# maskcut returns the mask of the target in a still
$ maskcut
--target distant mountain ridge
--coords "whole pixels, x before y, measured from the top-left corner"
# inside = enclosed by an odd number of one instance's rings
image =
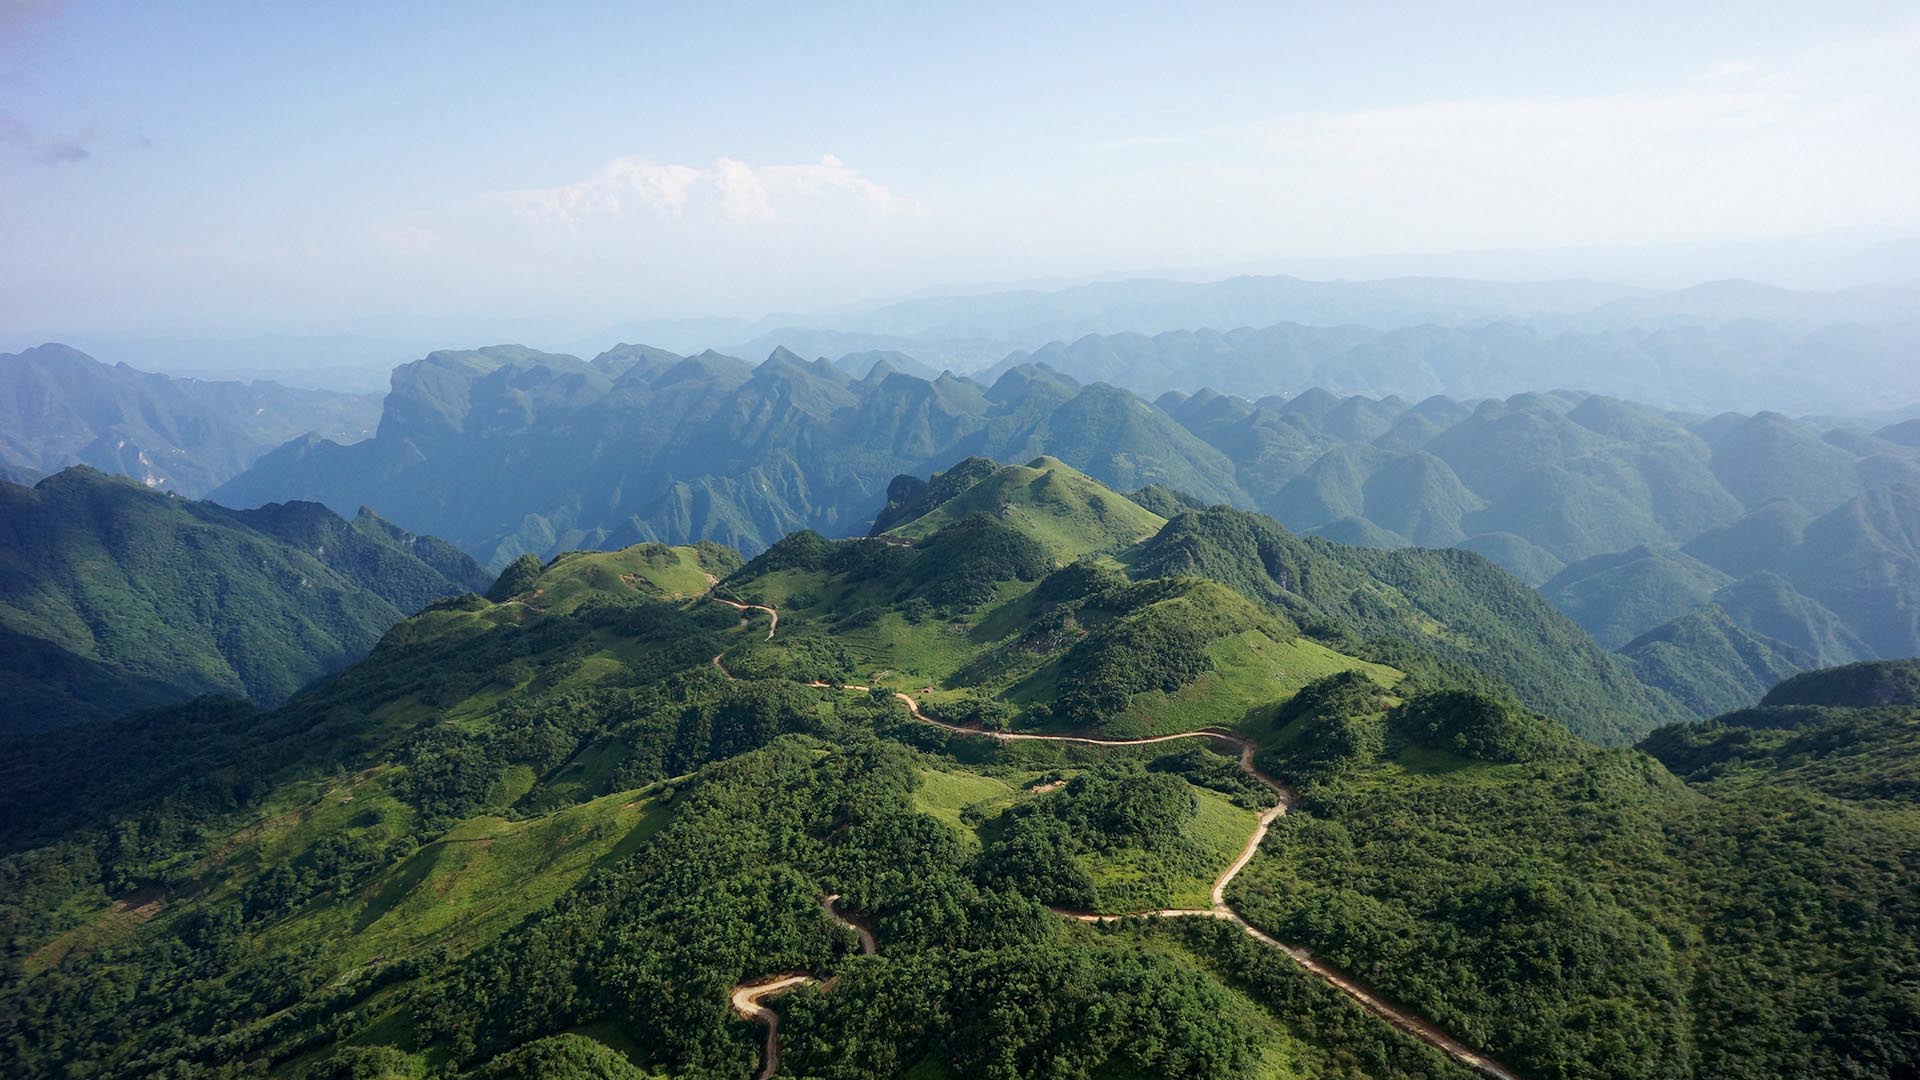
[[[1011,370],[990,387],[946,373],[928,381],[900,371],[881,356],[857,379],[833,363],[777,350],[758,366],[711,351],[687,358],[642,346],[622,346],[588,361],[511,346],[435,354],[398,370],[375,438],[350,446],[309,438],[276,449],[213,496],[243,506],[298,497],[337,508],[386,507],[411,526],[453,540],[496,567],[524,552],[547,555],[571,548],[712,539],[754,553],[798,528],[845,535],[866,528],[892,477],[978,454],[1019,461],[1051,453],[1123,489],[1161,482],[1212,502],[1247,503],[1226,458],[1158,410],[1111,386],[1084,386],[1039,367]]]
[[[1717,328],[1743,321],[1771,324],[1779,334],[1803,333],[1824,326],[1911,323],[1920,301],[1912,287],[1885,286],[1829,291],[1795,290],[1733,278],[1664,292],[1591,280],[1503,281],[1424,276],[1361,280],[1311,280],[1282,274],[1244,276],[1201,282],[1140,278],[1102,281],[1051,289],[1012,289],[916,297],[874,307],[821,316],[769,316],[756,320],[702,320],[646,323],[629,327],[626,334],[693,348],[716,341],[737,340],[727,351],[756,357],[781,346],[808,355],[897,349],[934,365],[972,373],[1017,352],[1031,352],[1091,335],[1153,335],[1211,327],[1221,332],[1286,323],[1320,327],[1359,327],[1381,332],[1410,328],[1466,328],[1495,323],[1537,328],[1551,335],[1568,329],[1591,333],[1665,327]],[[1592,386],[1579,379],[1563,383],[1534,382],[1487,391],[1502,394],[1556,384]],[[1150,395],[1179,384],[1129,387]]]
[[[153,488],[199,497],[243,470],[266,451],[308,431],[339,441],[356,441],[371,434],[380,410],[376,396],[290,388],[269,382],[225,382],[184,379],[138,371],[123,364],[111,367],[65,345],[45,344],[17,354],[0,354],[0,464],[24,479],[23,468],[46,475],[76,463],[132,477]]]
[[[308,437],[277,449],[215,494],[235,506],[305,498],[345,511],[364,505],[385,509],[410,528],[448,537],[496,568],[524,553],[710,539],[753,553],[795,529],[853,535],[883,507],[919,498],[910,477],[973,455],[1015,461],[1048,455],[1122,491],[1156,485],[1199,502],[1260,509],[1296,531],[1366,547],[1462,547],[1483,553],[1530,583],[1615,649],[1713,604],[1718,615],[1646,640],[1629,659],[1702,714],[1740,706],[1792,669],[1920,652],[1920,546],[1912,518],[1920,501],[1920,447],[1852,429],[1823,432],[1777,413],[1688,415],[1573,391],[1479,400],[1340,397],[1317,387],[1290,398],[1168,393],[1152,404],[1106,383],[1082,384],[1041,362],[1008,367],[990,386],[948,373],[929,379],[906,373],[898,356],[834,362],[777,350],[758,366],[711,351],[693,356],[626,344],[588,361],[514,346],[434,354],[398,370],[376,438],[349,447]],[[1720,656],[1712,665],[1685,660],[1690,649]],[[1683,685],[1693,669],[1712,686]]]
[[[1158,404],[1235,463],[1235,478],[1260,508],[1291,528],[1365,546],[1460,546],[1483,552],[1529,582],[1611,648],[1623,648],[1657,684],[1709,714],[1749,703],[1780,677],[1800,668],[1920,654],[1920,450],[1880,436],[1841,428],[1824,433],[1777,413],[1690,416],[1583,393],[1524,394],[1472,404],[1437,396],[1412,405],[1400,398],[1339,397],[1317,388],[1293,397],[1252,401],[1213,393],[1163,395]],[[1654,630],[1709,606],[1718,613],[1703,622]],[[1715,689],[1684,684],[1689,670],[1715,683]],[[1714,662],[1680,658],[1693,649],[1714,653]],[[1723,638],[1726,625],[1737,628],[1738,642]]]
[[[1676,409],[1849,413],[1920,401],[1920,319],[1900,323],[1791,325],[1746,318],[1721,322],[1681,320],[1589,328],[1503,320],[1455,326],[1430,323],[1375,330],[1359,324],[1313,325],[1294,321],[1226,329],[1175,329],[1149,336],[1138,333],[1091,334],[1012,352],[980,374],[984,380],[1019,364],[1042,363],[1081,381],[1107,381],[1146,396],[1206,389],[1252,398],[1318,388],[1340,395],[1477,398],[1564,386]]]
[[[755,356],[781,346],[808,353],[894,349],[965,371],[977,370],[1016,349],[1034,349],[1046,342],[1089,334],[1150,333],[1201,326],[1237,327],[1288,321],[1321,325],[1353,324],[1384,328],[1587,311],[1643,295],[1645,290],[1591,281],[1502,282],[1436,277],[1410,277],[1363,281],[1317,281],[1286,275],[1245,275],[1206,283],[1144,278],[1086,283],[1055,290],[1020,289],[914,298],[822,320],[765,328],[732,350]]]

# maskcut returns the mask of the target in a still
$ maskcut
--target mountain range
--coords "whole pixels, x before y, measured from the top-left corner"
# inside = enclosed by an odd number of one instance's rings
[[[626,345],[588,361],[511,346],[433,355],[398,370],[376,437],[350,446],[308,436],[275,450],[214,494],[234,506],[303,498],[346,512],[372,505],[419,532],[447,537],[496,569],[522,553],[708,539],[754,553],[796,528],[843,536],[859,529],[890,496],[890,478],[970,455],[1019,460],[1044,452],[1124,491],[1156,485],[1200,504],[1260,509],[1296,531],[1369,547],[1465,547],[1486,555],[1544,593],[1657,685],[1705,716],[1740,704],[1783,675],[1809,667],[1920,652],[1920,548],[1911,522],[1920,493],[1920,451],[1902,426],[1822,429],[1777,413],[1689,415],[1575,391],[1478,400],[1340,397],[1316,388],[1290,398],[1168,392],[1152,403],[1105,383],[1081,384],[1041,362],[1009,366],[990,386],[948,373],[929,379],[906,373],[889,354],[815,362],[778,350],[758,367],[712,352],[691,357]]]
[[[311,436],[276,449],[212,496],[232,506],[304,498],[347,511],[365,505],[393,514],[408,527],[452,540],[496,569],[521,553],[709,539],[755,553],[797,528],[844,536],[867,527],[891,478],[976,454],[1018,461],[1048,452],[1126,489],[1160,482],[1211,502],[1245,502],[1226,459],[1160,411],[1112,386],[1082,386],[1037,367],[1011,371],[990,387],[946,373],[929,381],[898,371],[882,356],[857,378],[833,363],[777,351],[757,367],[711,351],[687,358],[644,346],[621,346],[589,361],[506,345],[472,352],[439,352],[397,370],[375,438],[348,446]]]
[[[276,1076],[647,1077],[1151,1076],[1187,1080],[1309,1075],[1458,1080],[1477,1075],[1687,1079],[1714,1076],[1902,1077],[1920,1063],[1909,1019],[1917,979],[1913,802],[1920,794],[1920,712],[1911,665],[1870,665],[1800,676],[1741,712],[1648,730],[1650,698],[1571,623],[1483,557],[1460,550],[1368,550],[1300,536],[1245,510],[1195,508],[1164,487],[1124,495],[1052,457],[1014,466],[974,458],[889,483],[884,512],[852,538],[793,532],[749,559],[710,543],[518,558],[486,592],[439,601],[389,630],[368,657],[272,709],[214,699],[37,734],[0,731],[0,1071],[18,1077],[252,1074]],[[123,481],[98,481],[140,499],[193,508]]]
[[[1580,393],[1528,394],[1470,404],[1436,396],[1413,405],[1395,398],[1337,397],[1316,389],[1292,398],[1251,402],[1214,393],[1163,395],[1158,404],[1236,463],[1235,477],[1261,508],[1294,529],[1370,546],[1461,546],[1482,552],[1534,585],[1605,644],[1633,658],[1645,677],[1707,715],[1737,706],[1792,671],[1860,659],[1920,654],[1920,535],[1920,457],[1893,425],[1880,434],[1849,429],[1820,430],[1776,413],[1689,416]],[[1730,680],[1716,689],[1689,683],[1694,679]],[[1712,664],[1683,659],[1694,653],[1714,656]]]
[[[76,350],[51,342],[16,354],[0,354],[0,473],[15,481],[28,481],[76,464],[130,476],[154,488],[198,498],[247,467],[261,454],[309,431],[345,443],[368,437],[380,413],[378,396],[291,388],[268,382],[226,382],[176,378],[139,371],[122,364],[110,367]]]
[[[1430,334],[1497,324],[1554,335],[1569,329],[1583,334],[1687,328],[1714,330],[1743,322],[1748,337],[1778,348],[1826,327],[1890,326],[1913,323],[1917,297],[1911,286],[1874,286],[1835,291],[1795,290],[1735,278],[1662,291],[1587,280],[1508,282],[1440,277],[1408,277],[1368,280],[1311,280],[1285,275],[1250,275],[1204,282],[1133,278],[1051,288],[1008,289],[923,296],[823,316],[771,315],[755,320],[659,320],[612,327],[594,339],[593,348],[617,337],[654,341],[683,351],[732,340],[722,351],[755,357],[781,347],[809,356],[892,349],[959,372],[974,372],[1018,352],[1030,353],[1089,336],[1150,336],[1209,327],[1226,334],[1279,324],[1384,332],[1416,328]],[[1566,385],[1625,393],[1560,374],[1582,370],[1549,353],[1531,355],[1533,378],[1472,391],[1374,388],[1374,393],[1501,393]],[[1202,382],[1134,387],[1143,393],[1202,386]],[[1243,388],[1246,393],[1292,392],[1305,384]],[[1792,399],[1760,401],[1746,408],[1788,407]],[[1675,406],[1683,403],[1637,393],[1639,399]]]
[[[1920,400],[1920,369],[1911,360],[1920,350],[1920,322],[1787,324],[1747,319],[1722,322],[1661,322],[1588,328],[1538,325],[1504,320],[1456,326],[1429,324],[1377,330],[1360,325],[1308,325],[1292,322],[1227,330],[1181,329],[1154,334],[1091,334],[1009,354],[977,376],[986,381],[1012,366],[1039,362],[1083,382],[1105,381],[1151,397],[1169,390],[1193,393],[1204,388],[1250,398],[1298,394],[1314,387],[1340,395],[1395,396],[1416,401],[1436,394],[1468,399],[1566,387],[1628,399],[1671,409],[1861,413]]]

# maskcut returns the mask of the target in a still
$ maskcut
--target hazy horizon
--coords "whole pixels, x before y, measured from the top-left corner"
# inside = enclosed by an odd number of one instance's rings
[[[1803,288],[1833,288],[1920,276],[1920,151],[1910,103],[1920,97],[1920,15],[1884,4],[1752,13],[1544,12],[1512,7],[1311,14],[1216,5],[1173,24],[1095,9],[926,13],[857,6],[805,13],[758,7],[726,21],[675,13],[624,13],[610,26],[502,9],[333,7],[269,14],[244,6],[184,11],[32,1],[0,7],[0,180],[13,196],[0,209],[0,328],[12,349],[54,336],[117,341],[327,334],[470,342],[526,337],[564,345],[634,320],[840,312],[908,296],[1134,276],[1216,279],[1245,273],[1364,278],[1422,274],[1504,280],[1583,278],[1665,288],[1732,276]]]

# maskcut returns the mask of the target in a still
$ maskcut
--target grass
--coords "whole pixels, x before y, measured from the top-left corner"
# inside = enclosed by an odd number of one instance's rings
[[[1256,630],[1245,630],[1214,641],[1207,650],[1214,669],[1173,693],[1151,691],[1135,695],[1128,706],[1105,727],[1109,733],[1132,735],[1167,734],[1210,727],[1239,728],[1259,725],[1260,715],[1287,700],[1312,681],[1338,671],[1360,668],[1387,686],[1398,680],[1399,672],[1351,658],[1301,637],[1282,644]]]
[[[668,808],[655,797],[656,787],[613,794],[544,816],[517,821],[490,815],[468,819],[345,895],[324,897],[261,932],[262,945],[270,950],[318,947],[331,961],[337,978],[367,964],[443,944],[460,953],[491,939],[534,912],[544,908],[597,865],[631,854],[667,823]],[[313,807],[249,840],[252,857],[288,861],[323,834],[387,827],[386,818],[372,818],[360,795],[372,790],[383,795],[365,802],[383,802],[385,777],[370,777],[359,785],[330,792]],[[243,887],[247,874],[230,880],[228,888]]]
[[[919,539],[979,512],[998,517],[1039,541],[1058,562],[1065,563],[1081,555],[1116,548],[1147,538],[1165,524],[1165,520],[1054,458],[1042,457],[1029,466],[1007,465],[934,510],[890,531]]]
[[[1312,681],[1340,671],[1359,670],[1384,688],[1391,688],[1405,676],[1396,669],[1350,657],[1301,636],[1283,644],[1256,630],[1244,630],[1216,640],[1207,649],[1214,668],[1172,693],[1155,690],[1135,694],[1124,709],[1101,726],[1101,734],[1114,737],[1141,737],[1215,728],[1238,730],[1259,737],[1269,729],[1274,711]],[[1011,690],[1007,696],[1017,702],[1049,701],[1059,696],[1059,666],[1057,660],[1043,666]]]
[[[1407,745],[1401,748],[1392,761],[1402,775],[1445,775],[1458,773],[1511,771],[1513,767],[1480,761],[1440,750]]]
[[[826,616],[854,612],[869,606],[884,610],[892,599],[888,590],[844,581],[826,574],[786,570],[758,577],[744,594],[778,608],[783,628],[828,630],[854,661],[856,682],[908,690],[950,684],[956,674],[1003,637],[1010,637],[1024,627],[1024,621],[1000,616],[1003,611],[1021,608],[1034,583],[1011,581],[998,583],[994,597],[972,615],[959,620],[929,619],[915,624],[893,610],[885,610],[867,626],[842,626],[829,622]],[[764,614],[753,613],[755,620],[764,620]]]
[[[543,611],[568,612],[595,593],[648,596],[669,599],[682,599],[702,595],[709,587],[708,573],[724,573],[724,569],[706,564],[695,547],[639,544],[616,551],[570,552],[559,557],[540,575],[529,603]]]
[[[359,891],[354,917],[355,932],[342,960],[364,962],[372,957],[444,942],[465,950],[499,934],[524,917],[548,905],[596,864],[630,854],[667,823],[667,808],[639,791],[606,796],[544,817],[514,823],[501,818],[476,818],[465,822]]]
[[[152,895],[137,894],[117,900],[83,913],[80,924],[56,936],[24,958],[21,963],[24,974],[31,976],[59,966],[69,956],[80,955],[113,945],[123,940],[142,924],[159,912],[164,901],[157,889]]]
[[[1223,794],[1194,787],[1199,811],[1186,825],[1183,849],[1172,854],[1137,850],[1081,856],[1081,865],[1102,893],[1101,910],[1126,911],[1165,908],[1205,908],[1210,905],[1212,884],[1242,850],[1256,825],[1258,813],[1236,805]]]
[[[1004,781],[981,774],[923,770],[913,798],[915,808],[948,824],[975,846],[980,842],[975,830],[964,821],[961,812],[970,806],[980,805],[991,814],[1018,800],[1021,793]]]

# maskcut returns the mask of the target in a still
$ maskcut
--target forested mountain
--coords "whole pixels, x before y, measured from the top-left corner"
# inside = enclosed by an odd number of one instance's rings
[[[380,413],[377,397],[291,388],[268,382],[219,382],[177,378],[137,371],[123,364],[110,367],[64,345],[47,344],[16,354],[0,354],[0,468],[14,470],[7,480],[22,476],[23,467],[45,475],[75,464],[132,477],[151,487],[198,498],[243,470],[265,451],[310,431],[342,443],[369,436]]]
[[[1210,501],[1243,501],[1225,458],[1165,415],[1111,386],[1080,386],[1041,369],[1012,370],[990,387],[945,374],[931,381],[898,372],[882,356],[858,379],[832,363],[777,352],[757,367],[713,352],[686,358],[640,346],[621,346],[589,361],[513,347],[433,355],[397,370],[377,435],[352,447],[309,438],[275,450],[213,497],[232,506],[296,498],[319,501],[344,512],[364,504],[387,512],[414,529],[449,538],[497,568],[525,551],[544,556],[572,548],[710,539],[754,553],[791,531],[807,527],[839,536],[864,530],[895,474],[929,471],[972,453],[1019,460],[1049,452],[1124,489],[1159,481]]]
[[[1920,376],[1911,361],[1920,342],[1920,325],[1909,317],[1900,322],[1798,327],[1746,320],[1702,325],[1691,321],[1584,329],[1501,321],[1460,326],[1422,325],[1376,330],[1363,325],[1310,325],[1294,322],[1227,329],[1174,329],[1155,334],[1093,334],[1010,353],[977,376],[987,381],[1013,366],[1041,363],[1081,381],[1105,381],[1146,396],[1206,389],[1251,398],[1321,389],[1337,394],[1422,399],[1436,394],[1459,398],[1502,397],[1529,390],[1570,387],[1674,409],[1861,413],[1920,399]]]
[[[1608,647],[1622,649],[1646,677],[1706,715],[1750,702],[1782,675],[1808,667],[1920,653],[1920,452],[1878,434],[1839,429],[1825,433],[1776,413],[1693,417],[1578,393],[1528,394],[1470,405],[1439,396],[1420,402],[1335,396],[1316,389],[1292,398],[1253,402],[1211,393],[1164,396],[1158,404],[1235,462],[1235,478],[1260,507],[1294,529],[1369,546],[1461,546],[1482,552],[1533,584]]]
[[[1873,732],[1871,755],[1809,755],[1785,723],[1662,728],[1641,750],[1597,748],[1523,703],[1557,691],[1517,684],[1557,663],[1577,705],[1578,631],[1484,560],[1465,552],[1365,552],[1148,491],[1135,503],[1053,459],[1017,467],[974,460],[907,482],[865,539],[793,533],[748,562],[719,546],[633,548],[517,561],[488,594],[443,600],[391,630],[367,659],[271,711],[205,699],[123,724],[0,737],[0,909],[9,955],[0,994],[0,1066],[10,1077],[179,1075],[748,1077],[762,1060],[793,1077],[1139,1076],[1224,1080],[1290,1075],[1461,1080],[1468,1076],[1902,1077],[1918,1066],[1913,793],[1915,710],[1888,706],[1836,720]]]
[[[1854,708],[1920,708],[1920,658],[1894,661],[1869,661],[1799,674],[1773,687],[1759,702],[1760,707],[1783,707],[1800,706]]]
[[[389,627],[437,598],[484,588],[489,576],[465,554],[443,541],[408,534],[367,511],[348,521],[313,503],[287,503],[242,512],[152,491],[135,482],[75,466],[28,487],[0,484],[0,731],[42,730],[208,693],[244,696],[267,705],[279,702],[304,685],[363,656]]]
[[[1911,813],[1920,758],[1920,710],[1840,710],[1788,718],[1738,713],[1711,722],[1662,728],[1633,752],[1554,744],[1550,722],[1450,696],[1392,707],[1350,688],[1290,707],[1299,718],[1274,751],[1274,770],[1300,781],[1303,812],[1281,818],[1262,858],[1235,882],[1235,903],[1278,936],[1302,939],[1399,1000],[1431,1002],[1449,1029],[1504,1049],[1517,1075],[1700,1077],[1806,1075],[1902,1075],[1920,1046],[1914,1033],[1915,839]]]
[[[397,371],[377,437],[348,447],[308,437],[275,450],[215,495],[234,506],[289,499],[319,500],[341,512],[372,505],[414,530],[447,536],[495,568],[526,552],[544,557],[570,548],[710,539],[753,553],[795,528],[842,536],[859,530],[879,506],[913,495],[886,485],[971,454],[1019,460],[1046,453],[1124,491],[1154,484],[1199,502],[1261,509],[1297,531],[1368,547],[1464,547],[1488,556],[1544,593],[1655,684],[1704,716],[1750,701],[1781,675],[1811,666],[1920,652],[1919,452],[1894,424],[1881,433],[1819,428],[1773,413],[1691,416],[1571,391],[1482,400],[1339,397],[1317,388],[1289,398],[1167,393],[1152,405],[1101,382],[1084,386],[1041,363],[1010,368],[989,386],[948,374],[929,380],[897,370],[891,356],[808,361],[781,350],[756,367],[713,352],[689,358],[642,346],[623,346],[589,361],[513,347],[435,354]],[[858,378],[842,366],[872,361]]]

